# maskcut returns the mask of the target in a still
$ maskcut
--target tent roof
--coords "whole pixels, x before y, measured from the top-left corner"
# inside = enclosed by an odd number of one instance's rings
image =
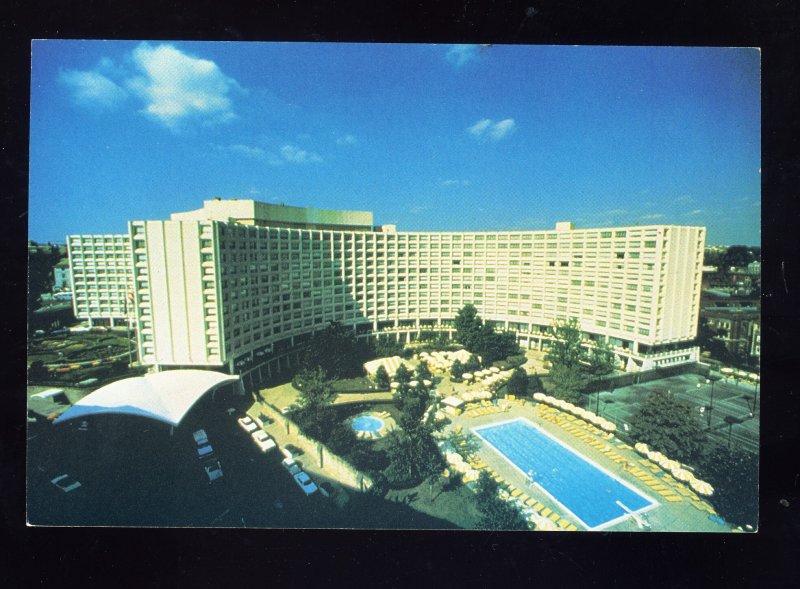
[[[220,385],[240,380],[237,375],[229,375],[213,371],[187,369],[166,371],[116,381],[94,391],[76,403],[56,419],[55,423],[97,414],[121,414],[136,415],[153,419],[177,426],[192,407],[206,392]]]

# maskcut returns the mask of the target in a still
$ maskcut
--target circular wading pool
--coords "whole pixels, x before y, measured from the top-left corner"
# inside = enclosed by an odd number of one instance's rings
[[[351,425],[354,430],[358,432],[365,432],[376,433],[380,431],[384,428],[385,424],[383,420],[372,415],[361,415],[352,420]]]

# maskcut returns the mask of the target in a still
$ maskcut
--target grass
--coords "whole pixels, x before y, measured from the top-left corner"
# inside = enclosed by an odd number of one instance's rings
[[[353,393],[376,392],[380,392],[373,381],[366,377],[354,377],[356,378],[339,379],[331,383],[333,390],[338,393]]]

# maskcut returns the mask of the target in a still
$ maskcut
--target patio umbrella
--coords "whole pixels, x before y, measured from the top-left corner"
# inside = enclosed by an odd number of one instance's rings
[[[536,530],[541,531],[557,531],[558,529],[556,524],[552,520],[542,517],[538,517],[534,522],[536,526]]]
[[[647,453],[648,458],[652,461],[657,462],[665,458],[663,454],[659,452],[655,451],[652,451]]]
[[[427,379],[425,379],[422,381],[424,386],[427,386],[425,387],[431,386],[432,383],[433,382]]]
[[[680,468],[681,464],[677,461],[672,459],[668,459],[662,463],[658,463],[665,469],[671,471],[675,470]]]
[[[635,450],[640,453],[645,455],[649,452],[649,448],[647,444],[641,442],[637,442],[634,446]]]
[[[500,372],[500,370],[498,367],[494,366],[490,368],[490,371],[495,374]]]
[[[676,468],[671,471],[674,478],[680,481],[687,482],[694,480],[694,477],[691,472],[682,468]]]
[[[708,483],[704,481],[696,479],[690,480],[690,485],[698,494],[709,496],[713,494],[714,490],[712,486]]]
[[[417,380],[413,380],[408,383],[410,387],[412,387],[413,388],[418,386],[418,382]]]
[[[533,398],[538,401],[541,401],[545,399],[545,395],[544,394],[540,392],[537,392],[533,394]]]
[[[399,387],[399,383],[397,382],[391,382],[390,384],[390,388],[395,389]]]
[[[465,380],[471,380],[473,375],[470,373],[463,373],[462,375],[462,379]]]

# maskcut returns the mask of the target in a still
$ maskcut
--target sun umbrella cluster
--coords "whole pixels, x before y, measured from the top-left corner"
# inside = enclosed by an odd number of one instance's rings
[[[469,352],[463,349],[453,352],[443,352],[437,351],[429,353],[427,352],[420,352],[419,359],[426,362],[431,369],[442,372],[449,371],[453,363],[458,360],[464,363],[468,361],[470,356]]]
[[[647,444],[638,441],[634,446],[635,450],[657,464],[666,471],[669,471],[676,480],[689,484],[695,492],[702,495],[709,496],[715,493],[713,487],[708,483],[696,478],[692,472],[684,467],[680,462],[670,459],[660,452],[650,450]]]
[[[541,393],[534,393],[533,397],[536,400],[557,407],[562,410],[579,417],[587,421],[608,432],[612,432],[616,431],[616,425],[592,412],[560,399]]]
[[[449,470],[460,473],[462,479],[465,483],[475,481],[477,481],[479,477],[479,471],[473,468],[465,462],[462,456],[456,452],[445,450],[444,455],[446,462],[450,465]]]

